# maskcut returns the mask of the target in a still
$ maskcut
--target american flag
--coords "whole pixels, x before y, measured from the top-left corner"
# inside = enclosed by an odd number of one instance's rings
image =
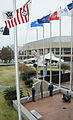
[[[18,24],[27,23],[29,20],[29,12],[31,1],[32,0],[28,0],[28,1],[24,6],[20,8],[15,11],[8,11],[3,13],[3,17],[6,25],[8,29],[9,28],[14,27],[16,25],[17,27]]]

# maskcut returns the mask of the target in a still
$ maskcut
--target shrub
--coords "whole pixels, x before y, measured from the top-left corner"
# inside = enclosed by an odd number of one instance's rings
[[[11,88],[6,88],[4,91],[4,97],[6,101],[7,99],[8,104],[11,105],[12,105],[12,100],[16,100],[17,99],[16,88],[17,87],[9,87]],[[20,91],[20,98],[23,97],[23,93],[21,88]]]
[[[70,66],[67,64],[61,64],[61,69],[63,69],[63,71],[68,70],[70,70]]]
[[[22,66],[21,65],[19,65],[19,70],[24,81],[26,79],[30,78],[30,77],[32,77],[32,76],[36,75],[36,70],[33,67],[27,66],[25,64],[23,64],[23,71],[22,71]],[[21,71],[22,71],[22,74]],[[23,74],[23,75],[22,75]]]
[[[33,80],[32,79],[28,79],[25,81],[25,85],[29,86],[27,87],[32,87],[33,83]]]
[[[27,80],[28,75],[24,73],[21,73],[21,77],[23,81]]]

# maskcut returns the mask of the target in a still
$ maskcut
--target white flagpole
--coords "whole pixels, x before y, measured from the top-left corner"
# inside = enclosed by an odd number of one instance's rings
[[[41,79],[41,98],[43,98],[43,88],[44,76],[44,23],[43,25],[43,82]]]
[[[43,26],[43,81],[44,79],[44,62],[45,64],[44,57],[44,23]]]
[[[17,96],[17,100],[18,108],[18,112],[19,120],[21,120],[21,111],[20,100],[20,96],[19,83],[19,75],[18,66],[18,62],[17,51],[18,53],[17,48],[17,27],[15,25],[14,30],[14,34],[15,48],[15,63],[16,77],[16,84]],[[14,11],[15,9],[16,11],[16,0],[13,0]]]
[[[38,28],[36,28],[36,39],[38,43]],[[38,79],[38,56],[37,57],[37,81]],[[37,49],[37,55],[39,54],[38,47]]]
[[[60,36],[59,49],[59,87],[61,87],[61,16],[60,19],[60,27],[59,25],[60,31]],[[60,8],[61,10],[61,7]]]
[[[52,53],[51,49],[52,41],[52,22],[50,20],[50,83],[52,83],[52,69],[51,65],[52,61]]]
[[[73,68],[72,56],[72,49],[73,41],[72,43],[73,35],[73,22],[72,24],[73,20],[73,9],[71,12],[71,57],[70,70],[70,92],[72,89],[72,84],[73,74],[72,76],[73,69],[72,66]],[[72,2],[73,2],[73,1],[72,0]]]

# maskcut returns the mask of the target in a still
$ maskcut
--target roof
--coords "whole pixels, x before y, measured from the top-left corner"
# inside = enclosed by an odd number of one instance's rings
[[[51,42],[59,42],[60,41],[60,37],[58,36],[54,37],[44,39],[44,44],[48,44],[46,43],[50,42],[50,38],[51,40]],[[43,44],[42,40],[43,42],[43,39],[39,40],[38,39],[38,43],[37,41],[30,42],[25,44],[24,47],[26,46],[26,48],[29,44],[31,47],[34,43],[34,47],[35,45],[39,45]],[[62,36],[61,38],[61,42],[70,42],[71,40],[71,36]]]

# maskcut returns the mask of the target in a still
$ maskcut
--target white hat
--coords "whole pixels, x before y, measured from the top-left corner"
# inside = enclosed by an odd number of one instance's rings
[[[32,88],[36,87],[34,86],[33,84]]]

